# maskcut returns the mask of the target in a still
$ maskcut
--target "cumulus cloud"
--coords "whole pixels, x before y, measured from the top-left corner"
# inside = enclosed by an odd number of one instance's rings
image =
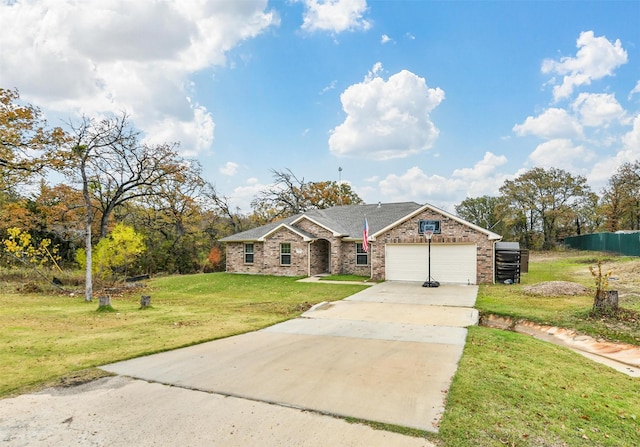
[[[439,131],[431,120],[430,114],[444,99],[444,91],[439,88],[428,88],[425,79],[407,70],[403,70],[391,76],[386,82],[379,74],[382,70],[381,64],[377,63],[362,82],[350,86],[341,95],[342,106],[347,116],[343,123],[334,128],[329,139],[330,151],[337,156],[360,157],[381,160],[405,157],[423,152],[431,148],[438,137]]]
[[[494,154],[490,152],[486,152],[482,160],[478,162],[471,168],[463,168],[454,170],[453,176],[468,180],[484,179],[493,174],[497,167],[507,163],[507,157],[502,155],[500,156]]]
[[[90,0],[79,2],[68,0],[25,0],[20,2],[4,2],[0,7],[0,27],[3,43],[0,59],[4,85],[18,88],[23,99],[36,104],[45,109],[66,113],[97,115],[126,110],[150,140],[181,141],[184,150],[191,155],[207,149],[213,140],[214,119],[204,107],[189,100],[189,77],[197,71],[211,66],[224,64],[226,53],[241,42],[259,34],[270,26],[278,24],[278,17],[267,10],[267,0],[255,0],[239,2],[183,2],[176,0],[157,2],[131,2],[124,0]]]
[[[400,175],[390,174],[379,182],[380,193],[392,201],[403,201],[412,200],[421,203],[431,203],[445,201],[450,201],[459,195],[464,190],[465,182],[461,179],[453,179],[438,175],[428,175],[419,167],[415,166],[410,168],[404,173]]]
[[[600,79],[606,76],[612,76],[615,69],[627,62],[627,52],[623,49],[619,38],[613,43],[603,36],[596,37],[593,31],[581,32],[576,44],[578,50],[575,57],[562,57],[559,61],[550,59],[545,60],[542,65],[542,72],[563,75],[562,84],[554,86],[553,93],[555,100],[566,98],[572,94],[575,87],[591,84],[592,80]]]
[[[302,0],[305,6],[303,17],[302,29],[308,31],[328,31],[334,33],[340,33],[345,31],[366,30],[370,28],[371,24],[364,16],[367,10],[367,5],[366,0]]]
[[[229,197],[229,201],[243,213],[248,214],[251,210],[251,202],[258,193],[266,189],[269,185],[260,183],[258,179],[253,177],[246,180],[246,184],[235,188]]]
[[[631,158],[640,159],[640,114],[635,116],[633,123],[633,128],[626,134],[622,138],[623,146],[624,150],[630,151]],[[627,160],[632,162],[632,159]]]
[[[625,111],[612,94],[601,94],[581,93],[571,106],[580,116],[582,125],[594,127],[601,126],[606,126],[610,123],[616,120],[623,120],[625,116]]]
[[[595,155],[590,151],[586,150],[582,145],[574,145],[570,139],[552,139],[537,146],[535,150],[529,155],[529,160],[532,165],[547,168],[554,167],[572,171],[578,166],[593,159]]]
[[[381,37],[381,43],[384,44],[385,44],[392,41],[392,40],[388,35],[384,34]]]
[[[473,167],[456,169],[449,178],[439,175],[428,175],[418,166],[412,167],[401,175],[391,174],[378,182],[379,189],[385,200],[396,201],[412,200],[421,203],[429,203],[452,211],[455,205],[467,197],[476,197],[484,195],[495,195],[508,176],[499,172],[498,168],[506,164],[508,159],[504,156],[499,156],[487,151],[482,160],[478,161]]]
[[[621,141],[622,145],[621,149],[612,156],[599,159],[593,166],[587,177],[590,184],[596,189],[604,187],[611,176],[623,163],[631,163],[640,160],[640,114],[637,114],[633,120],[633,126],[631,130],[622,136]]]
[[[545,138],[557,138],[581,136],[583,131],[582,127],[579,122],[564,109],[558,108],[550,108],[537,117],[528,116],[523,124],[518,124],[513,127],[513,131],[520,136],[529,135],[533,135]]]
[[[235,162],[229,161],[223,166],[219,169],[220,173],[227,176],[231,176],[235,175],[238,169],[239,165]]]

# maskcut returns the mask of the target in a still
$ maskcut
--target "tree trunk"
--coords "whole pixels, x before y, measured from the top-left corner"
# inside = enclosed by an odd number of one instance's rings
[[[619,306],[618,299],[618,291],[598,291],[595,297],[593,306],[593,310],[607,313],[618,310]]]
[[[93,290],[92,289],[92,245],[91,222],[90,217],[87,221],[87,226],[85,232],[85,248],[86,258],[85,281],[85,302],[91,302]]]
[[[110,297],[110,296],[106,295],[108,296],[101,296],[99,299],[99,307],[106,307],[111,306]]]
[[[141,296],[140,307],[141,309],[145,309],[150,307],[151,305],[151,296],[149,295],[143,295]]]

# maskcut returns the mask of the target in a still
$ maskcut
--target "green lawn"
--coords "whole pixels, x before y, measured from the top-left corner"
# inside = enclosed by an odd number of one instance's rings
[[[98,302],[85,303],[82,296],[0,293],[0,397],[80,370],[111,362],[233,335],[265,327],[297,316],[313,304],[344,298],[366,287],[357,285],[313,284],[296,282],[296,278],[241,275],[210,274],[175,276],[152,280],[147,288],[121,296],[112,296],[112,302],[115,312],[96,312]],[[139,310],[140,294],[151,295],[151,309]]]
[[[24,392],[47,383],[68,383],[97,375],[94,366],[254,330],[297,316],[312,304],[344,298],[368,286],[346,284],[300,283],[291,278],[216,273],[158,278],[150,281],[148,287],[111,298],[115,313],[96,313],[97,302],[85,304],[81,295],[19,294],[7,285],[0,289],[0,397]],[[439,434],[418,433],[397,427],[381,427],[424,437],[440,446],[640,446],[640,379],[631,378],[565,349],[524,335],[481,327],[471,327],[464,352],[450,390]],[[536,297],[523,292],[524,286],[550,280],[566,280],[592,285],[587,266],[596,261],[593,254],[560,253],[546,256],[531,256],[530,273],[523,275],[522,284],[481,286],[477,306],[482,313],[492,313],[578,329],[596,336],[640,344],[638,322],[588,318],[593,298],[590,293],[580,296]],[[621,306],[640,311],[640,276],[627,267],[639,261],[627,258],[610,258],[612,269],[620,272]],[[139,300],[141,294],[152,295],[152,309],[139,310]]]
[[[539,256],[541,260],[535,260],[530,264],[529,273],[522,275],[521,284],[508,285],[500,284],[481,286],[476,306],[481,313],[508,316],[518,319],[525,319],[543,324],[576,329],[580,332],[600,338],[640,345],[640,320],[633,315],[622,314],[620,318],[589,318],[595,292],[593,278],[587,268],[597,262],[598,255],[568,252],[550,256]],[[603,257],[606,262],[607,268],[612,270],[618,281],[611,281],[611,287],[621,288],[624,292],[620,296],[620,307],[640,313],[640,259],[630,257],[609,257]],[[537,296],[525,292],[525,287],[546,281],[566,281],[575,282],[590,288],[586,294],[573,296]]]

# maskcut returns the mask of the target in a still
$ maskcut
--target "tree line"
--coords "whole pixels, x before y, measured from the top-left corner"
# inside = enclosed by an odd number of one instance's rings
[[[102,118],[83,117],[60,126],[50,126],[37,106],[21,103],[18,90],[0,89],[0,240],[14,251],[4,249],[0,266],[15,263],[18,252],[26,253],[29,243],[36,254],[41,246],[55,248],[55,258],[63,267],[76,265],[81,248],[86,267],[87,299],[91,297],[93,248],[101,259],[116,246],[143,240],[145,249],[136,251],[135,262],[127,265],[126,274],[187,273],[224,269],[224,251],[218,242],[222,237],[312,209],[364,203],[347,183],[331,181],[307,181],[287,169],[272,169],[273,183],[257,194],[251,204],[251,212],[245,214],[230,204],[230,198],[219,193],[214,185],[203,178],[202,168],[197,161],[181,157],[179,143],[148,144],[126,113]],[[602,230],[640,229],[640,160],[620,166],[600,195],[591,191],[584,178],[559,169],[534,168],[501,186],[499,197],[467,198],[455,207],[458,216],[530,248],[550,248],[566,236]],[[118,253],[119,259],[127,259],[126,254]]]
[[[43,240],[57,248],[56,257],[62,265],[72,265],[77,262],[78,249],[83,249],[82,261],[91,266],[93,248],[110,235],[117,225],[127,225],[143,237],[146,249],[138,253],[135,264],[127,267],[128,274],[165,272],[172,273],[190,273],[224,268],[224,253],[218,241],[222,237],[310,209],[363,202],[347,184],[332,181],[312,182],[296,176],[289,170],[272,170],[274,183],[256,196],[251,205],[253,210],[247,215],[231,205],[229,198],[218,193],[214,185],[203,178],[202,168],[197,161],[181,157],[179,143],[148,144],[144,140],[144,135],[135,129],[129,116],[125,113],[99,119],[86,116],[54,127],[49,125],[38,107],[21,103],[18,90],[0,89],[0,240],[15,248],[11,256],[3,256],[0,262],[5,265],[16,262],[17,246],[13,239],[26,235],[36,248]],[[91,296],[93,268],[86,267],[87,299]],[[19,229],[20,233],[11,233],[10,229]]]
[[[505,241],[519,241],[523,248],[550,249],[554,247],[566,237],[603,231],[640,230],[640,159],[620,166],[599,194],[591,190],[585,178],[557,168],[533,168],[512,180],[506,180],[499,190],[500,196],[484,196],[465,199],[455,207],[457,215],[467,220],[502,235]]]

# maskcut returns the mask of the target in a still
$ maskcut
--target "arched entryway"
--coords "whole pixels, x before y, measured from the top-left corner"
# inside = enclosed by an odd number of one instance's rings
[[[327,273],[331,273],[330,265],[331,259],[331,243],[325,239],[319,239],[310,244],[310,263],[309,270],[310,276]]]

